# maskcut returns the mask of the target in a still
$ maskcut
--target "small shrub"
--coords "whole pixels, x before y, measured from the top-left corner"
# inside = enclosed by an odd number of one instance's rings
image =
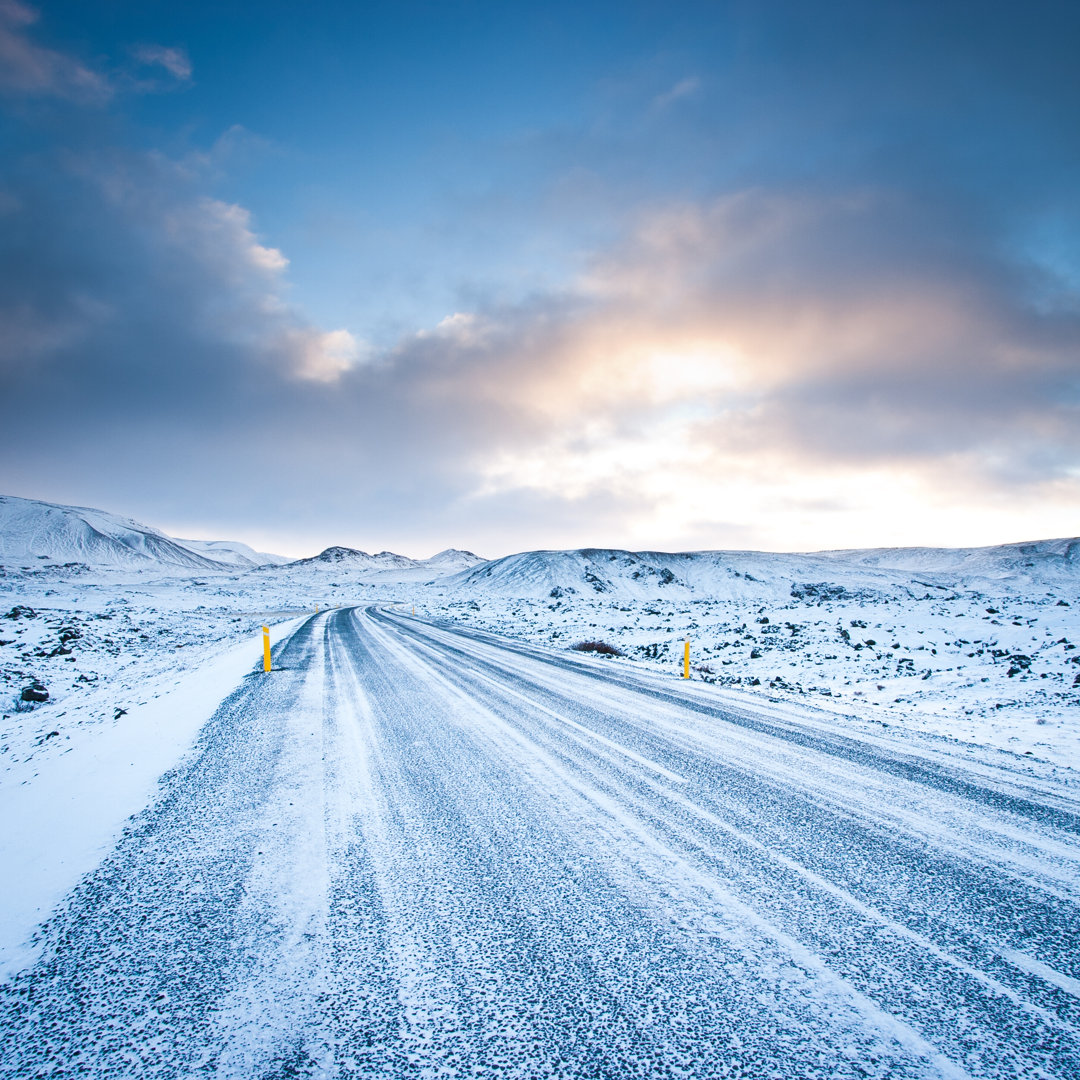
[[[620,657],[625,655],[621,650],[616,647],[600,641],[583,641],[572,646],[572,650],[583,652],[595,653],[603,655]]]

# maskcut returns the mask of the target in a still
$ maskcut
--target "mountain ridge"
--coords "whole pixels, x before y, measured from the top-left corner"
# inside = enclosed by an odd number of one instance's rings
[[[607,594],[613,599],[679,598],[746,599],[815,596],[825,587],[849,593],[924,595],[927,589],[981,588],[1004,584],[1019,588],[1067,585],[1080,587],[1080,539],[1068,538],[970,549],[915,548],[873,549],[810,553],[710,550],[687,552],[633,551],[612,548],[544,549],[517,553],[462,571],[439,583],[449,590],[463,593],[484,592],[505,596],[559,600],[564,593]]]
[[[189,548],[158,530],[130,519],[93,508],[50,503],[11,496],[0,496],[0,564],[9,565],[51,563],[78,563],[107,568],[141,568],[176,567],[199,571],[224,568],[225,564]]]
[[[469,551],[449,547],[424,560],[384,551],[372,554],[343,545],[332,545],[316,555],[294,560],[256,551],[239,541],[183,540],[131,519],[96,509],[0,495],[0,563],[15,571],[82,563],[97,568],[191,573],[271,571],[301,574],[316,582],[331,568],[358,583],[377,585],[435,585],[454,593],[480,593],[559,600],[563,594],[608,595],[613,599],[700,598],[749,600],[820,595],[822,589],[858,594],[921,596],[928,589],[1080,585],[1080,538],[1061,538],[968,548],[922,547],[849,549],[788,553],[716,549],[685,552],[639,551],[615,548],[537,549],[486,560]]]

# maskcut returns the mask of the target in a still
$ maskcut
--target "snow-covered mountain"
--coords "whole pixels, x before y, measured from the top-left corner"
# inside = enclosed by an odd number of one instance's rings
[[[960,584],[966,581],[1011,580],[1017,583],[1054,584],[1080,581],[1080,538],[1065,538],[974,548],[899,548],[853,549],[821,552],[816,555],[851,566],[945,575]]]
[[[256,551],[248,545],[238,541],[214,541],[178,539],[175,542],[197,553],[221,563],[243,568],[270,565],[283,565],[294,561],[288,557],[270,553]]]
[[[369,569],[407,568],[416,565],[416,560],[387,551],[383,551],[373,555],[363,551],[343,546],[332,546],[313,556],[293,561],[291,565],[296,568],[309,566],[316,567],[323,565],[340,566],[348,568]]]
[[[452,594],[554,599],[564,596],[606,596],[613,600],[771,600],[824,597],[918,597],[930,590],[951,589],[1030,592],[1039,587],[1080,594],[1080,539],[1070,538],[961,549],[891,548],[795,553],[738,551],[659,552],[593,548],[529,551],[487,561],[468,551],[449,548],[427,559],[414,559],[385,550],[374,554],[343,546],[332,546],[312,557],[296,560],[257,551],[238,541],[178,540],[152,527],[99,510],[0,495],[0,564],[11,572],[74,563],[102,569],[136,569],[171,573],[248,572],[258,568],[315,585],[329,580],[366,585],[434,585]]]
[[[302,572],[315,573],[333,568],[338,576],[345,576],[354,581],[374,584],[423,583],[467,570],[485,561],[470,552],[453,549],[447,549],[426,560],[418,560],[387,551],[383,551],[373,555],[363,551],[341,546],[333,546],[316,555],[290,563],[288,569],[290,573]]]
[[[33,568],[51,564],[80,563],[99,568],[185,568],[195,571],[222,569],[223,563],[190,548],[152,527],[96,509],[62,505],[9,496],[0,496],[0,563],[9,568]]]
[[[487,561],[467,550],[455,549],[446,549],[423,561],[423,564],[433,569],[439,569],[447,573],[470,569]]]
[[[772,554],[710,551],[683,553],[647,552],[590,548],[565,551],[553,550],[531,551],[508,556],[459,573],[443,584],[454,591],[535,598],[605,594],[614,599],[685,599],[697,596],[730,599],[788,595],[793,577],[805,582],[813,566],[802,561],[805,557]],[[873,573],[863,573],[861,578],[874,579]]]
[[[317,555],[295,560],[289,564],[294,568],[345,565],[366,567],[370,565],[372,557],[366,553],[358,550],[342,546],[333,546],[325,549]]]
[[[608,595],[613,599],[657,599],[774,600],[789,597],[920,596],[928,589],[989,588],[1027,590],[1039,585],[1080,589],[1080,539],[1044,541],[976,549],[877,549],[795,554],[745,551],[643,552],[609,549],[523,552],[467,569],[439,583],[454,593],[557,599],[563,595]]]
[[[240,542],[177,539],[139,522],[100,510],[0,495],[0,565],[10,569],[36,569],[46,566],[76,563],[100,569],[187,570],[196,572],[231,570],[290,562],[286,557],[259,552]]]
[[[356,582],[420,584],[471,568],[484,561],[470,552],[449,548],[424,561],[385,551],[374,554],[343,546],[333,546],[312,557],[297,560],[255,550],[239,541],[177,539],[153,527],[98,509],[57,504],[11,496],[0,496],[0,566],[15,572],[76,563],[96,569],[129,569],[170,572],[247,571],[258,568],[286,569],[291,575],[309,576],[332,570]]]

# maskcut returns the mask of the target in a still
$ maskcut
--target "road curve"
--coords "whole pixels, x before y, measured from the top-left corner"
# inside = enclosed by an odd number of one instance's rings
[[[250,676],[221,706],[187,759],[163,780],[159,799],[134,820],[110,856],[76,888],[42,931],[41,961],[0,988],[0,1076],[7,1077],[720,1077],[1078,1077],[1080,1069],[1080,803],[1012,775],[997,776],[715,702],[710,690],[370,608],[338,610],[311,618],[275,650],[275,672]]]

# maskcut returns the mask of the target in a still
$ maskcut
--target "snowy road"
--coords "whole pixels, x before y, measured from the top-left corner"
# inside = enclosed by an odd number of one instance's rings
[[[456,1077],[1075,1077],[1080,1074],[1080,803],[1021,775],[959,766],[716,703],[712,689],[533,649],[383,611],[350,609],[313,617],[275,651],[276,671],[247,678],[205,729],[197,751],[165,779],[161,799],[137,819],[109,858],[71,896],[49,925],[42,959],[0,992],[0,1076]]]

